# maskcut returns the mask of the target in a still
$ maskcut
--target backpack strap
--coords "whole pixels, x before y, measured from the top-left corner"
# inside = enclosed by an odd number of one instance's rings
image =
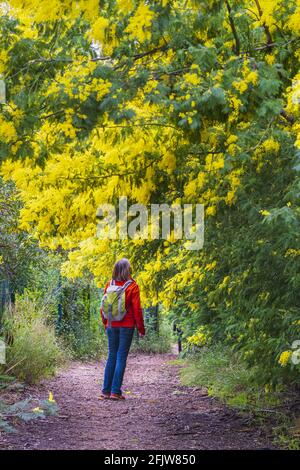
[[[108,326],[110,329],[112,322],[112,306],[110,303],[108,306]]]
[[[130,284],[134,282],[132,279],[129,279],[129,281],[128,279],[122,287],[122,290],[126,290],[126,289]],[[113,278],[110,282],[110,285],[116,285],[115,282],[115,281]]]
[[[134,282],[132,279],[129,279],[129,281],[128,279],[122,287],[122,290],[125,291],[130,284]]]
[[[108,322],[107,326],[110,327],[111,327],[112,319],[112,306],[110,303],[108,306],[108,313],[107,324]],[[114,279],[110,279],[112,280],[110,281],[109,286],[114,285],[115,285],[115,283]],[[101,305],[101,308],[104,300],[104,298],[103,297]]]
[[[118,309],[119,313],[121,311],[122,299],[122,294],[126,291],[127,287],[134,281],[129,279],[129,280],[125,282],[125,283],[122,287],[119,292],[118,301]]]

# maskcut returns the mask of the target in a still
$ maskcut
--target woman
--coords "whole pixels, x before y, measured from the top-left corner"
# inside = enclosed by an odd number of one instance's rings
[[[128,259],[124,258],[115,264],[112,275],[112,280],[106,284],[104,294],[110,285],[123,286],[127,283],[125,293],[125,307],[126,313],[123,319],[119,321],[107,320],[101,308],[101,316],[108,338],[108,355],[104,375],[104,381],[102,389],[102,398],[106,399],[123,400],[125,398],[121,390],[126,363],[132,340],[135,327],[136,326],[141,337],[145,335],[145,330],[141,305],[140,300],[139,288],[137,284],[131,277],[131,267]]]

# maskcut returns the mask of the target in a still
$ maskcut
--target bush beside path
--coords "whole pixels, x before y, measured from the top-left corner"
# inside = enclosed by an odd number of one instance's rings
[[[179,366],[173,363],[175,354],[133,354],[129,357],[123,388],[127,399],[123,402],[115,402],[99,400],[104,361],[89,363],[73,362],[68,369],[62,370],[53,380],[44,380],[40,385],[26,388],[25,395],[40,399],[48,396],[50,390],[59,407],[58,415],[17,425],[15,434],[0,434],[0,449],[86,449],[131,450],[142,449],[157,450],[228,449],[250,449],[273,448],[261,431],[250,426],[246,419],[208,396],[205,390],[181,385],[179,379]]]

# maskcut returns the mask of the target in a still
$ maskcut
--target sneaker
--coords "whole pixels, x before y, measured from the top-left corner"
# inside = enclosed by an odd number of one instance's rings
[[[115,400],[125,400],[125,396],[121,394],[111,393],[110,395],[110,399]]]
[[[101,394],[99,398],[100,400],[109,399],[110,399],[110,393],[105,392],[101,392]]]

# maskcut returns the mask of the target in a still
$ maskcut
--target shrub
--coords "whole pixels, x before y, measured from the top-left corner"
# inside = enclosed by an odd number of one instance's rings
[[[89,320],[85,319],[74,321],[71,326],[67,324],[63,325],[60,331],[64,342],[70,353],[73,358],[85,360],[90,359],[97,359],[107,352],[107,340],[104,329],[99,323],[99,319],[93,317]]]
[[[249,369],[241,359],[239,354],[233,352],[227,347],[222,344],[218,344],[210,348],[202,348],[197,354],[186,354],[183,360],[185,366],[181,370],[181,379],[184,384],[194,386],[196,385],[206,387],[209,394],[233,405],[245,405],[249,403],[255,395],[256,400],[260,390],[256,383],[257,368],[251,368]]]
[[[174,343],[174,339],[170,325],[164,320],[160,320],[159,331],[157,332],[146,326],[146,334],[144,338],[138,338],[136,333],[134,336],[133,342],[131,350],[134,352],[157,353],[162,353],[169,352],[171,349],[172,343]]]
[[[213,346],[201,348],[197,353],[192,354],[186,351],[182,354],[182,358],[172,362],[181,364],[181,380],[184,385],[206,387],[209,395],[214,397],[246,414],[247,419],[258,425],[274,438],[275,444],[285,448],[294,449],[299,449],[300,443],[297,431],[299,411],[297,404],[299,395],[299,389],[289,386],[277,385],[272,388],[259,384],[259,379],[261,371],[259,366],[249,366],[241,357],[240,352],[235,352],[226,345],[220,343]]]
[[[5,337],[10,339],[7,349],[7,366],[6,370],[18,378],[29,383],[36,383],[42,378],[54,374],[56,368],[63,363],[66,355],[61,345],[55,335],[55,330],[47,318],[46,313],[37,309],[34,302],[25,298],[17,301],[16,306],[5,313],[4,324],[3,330]]]

